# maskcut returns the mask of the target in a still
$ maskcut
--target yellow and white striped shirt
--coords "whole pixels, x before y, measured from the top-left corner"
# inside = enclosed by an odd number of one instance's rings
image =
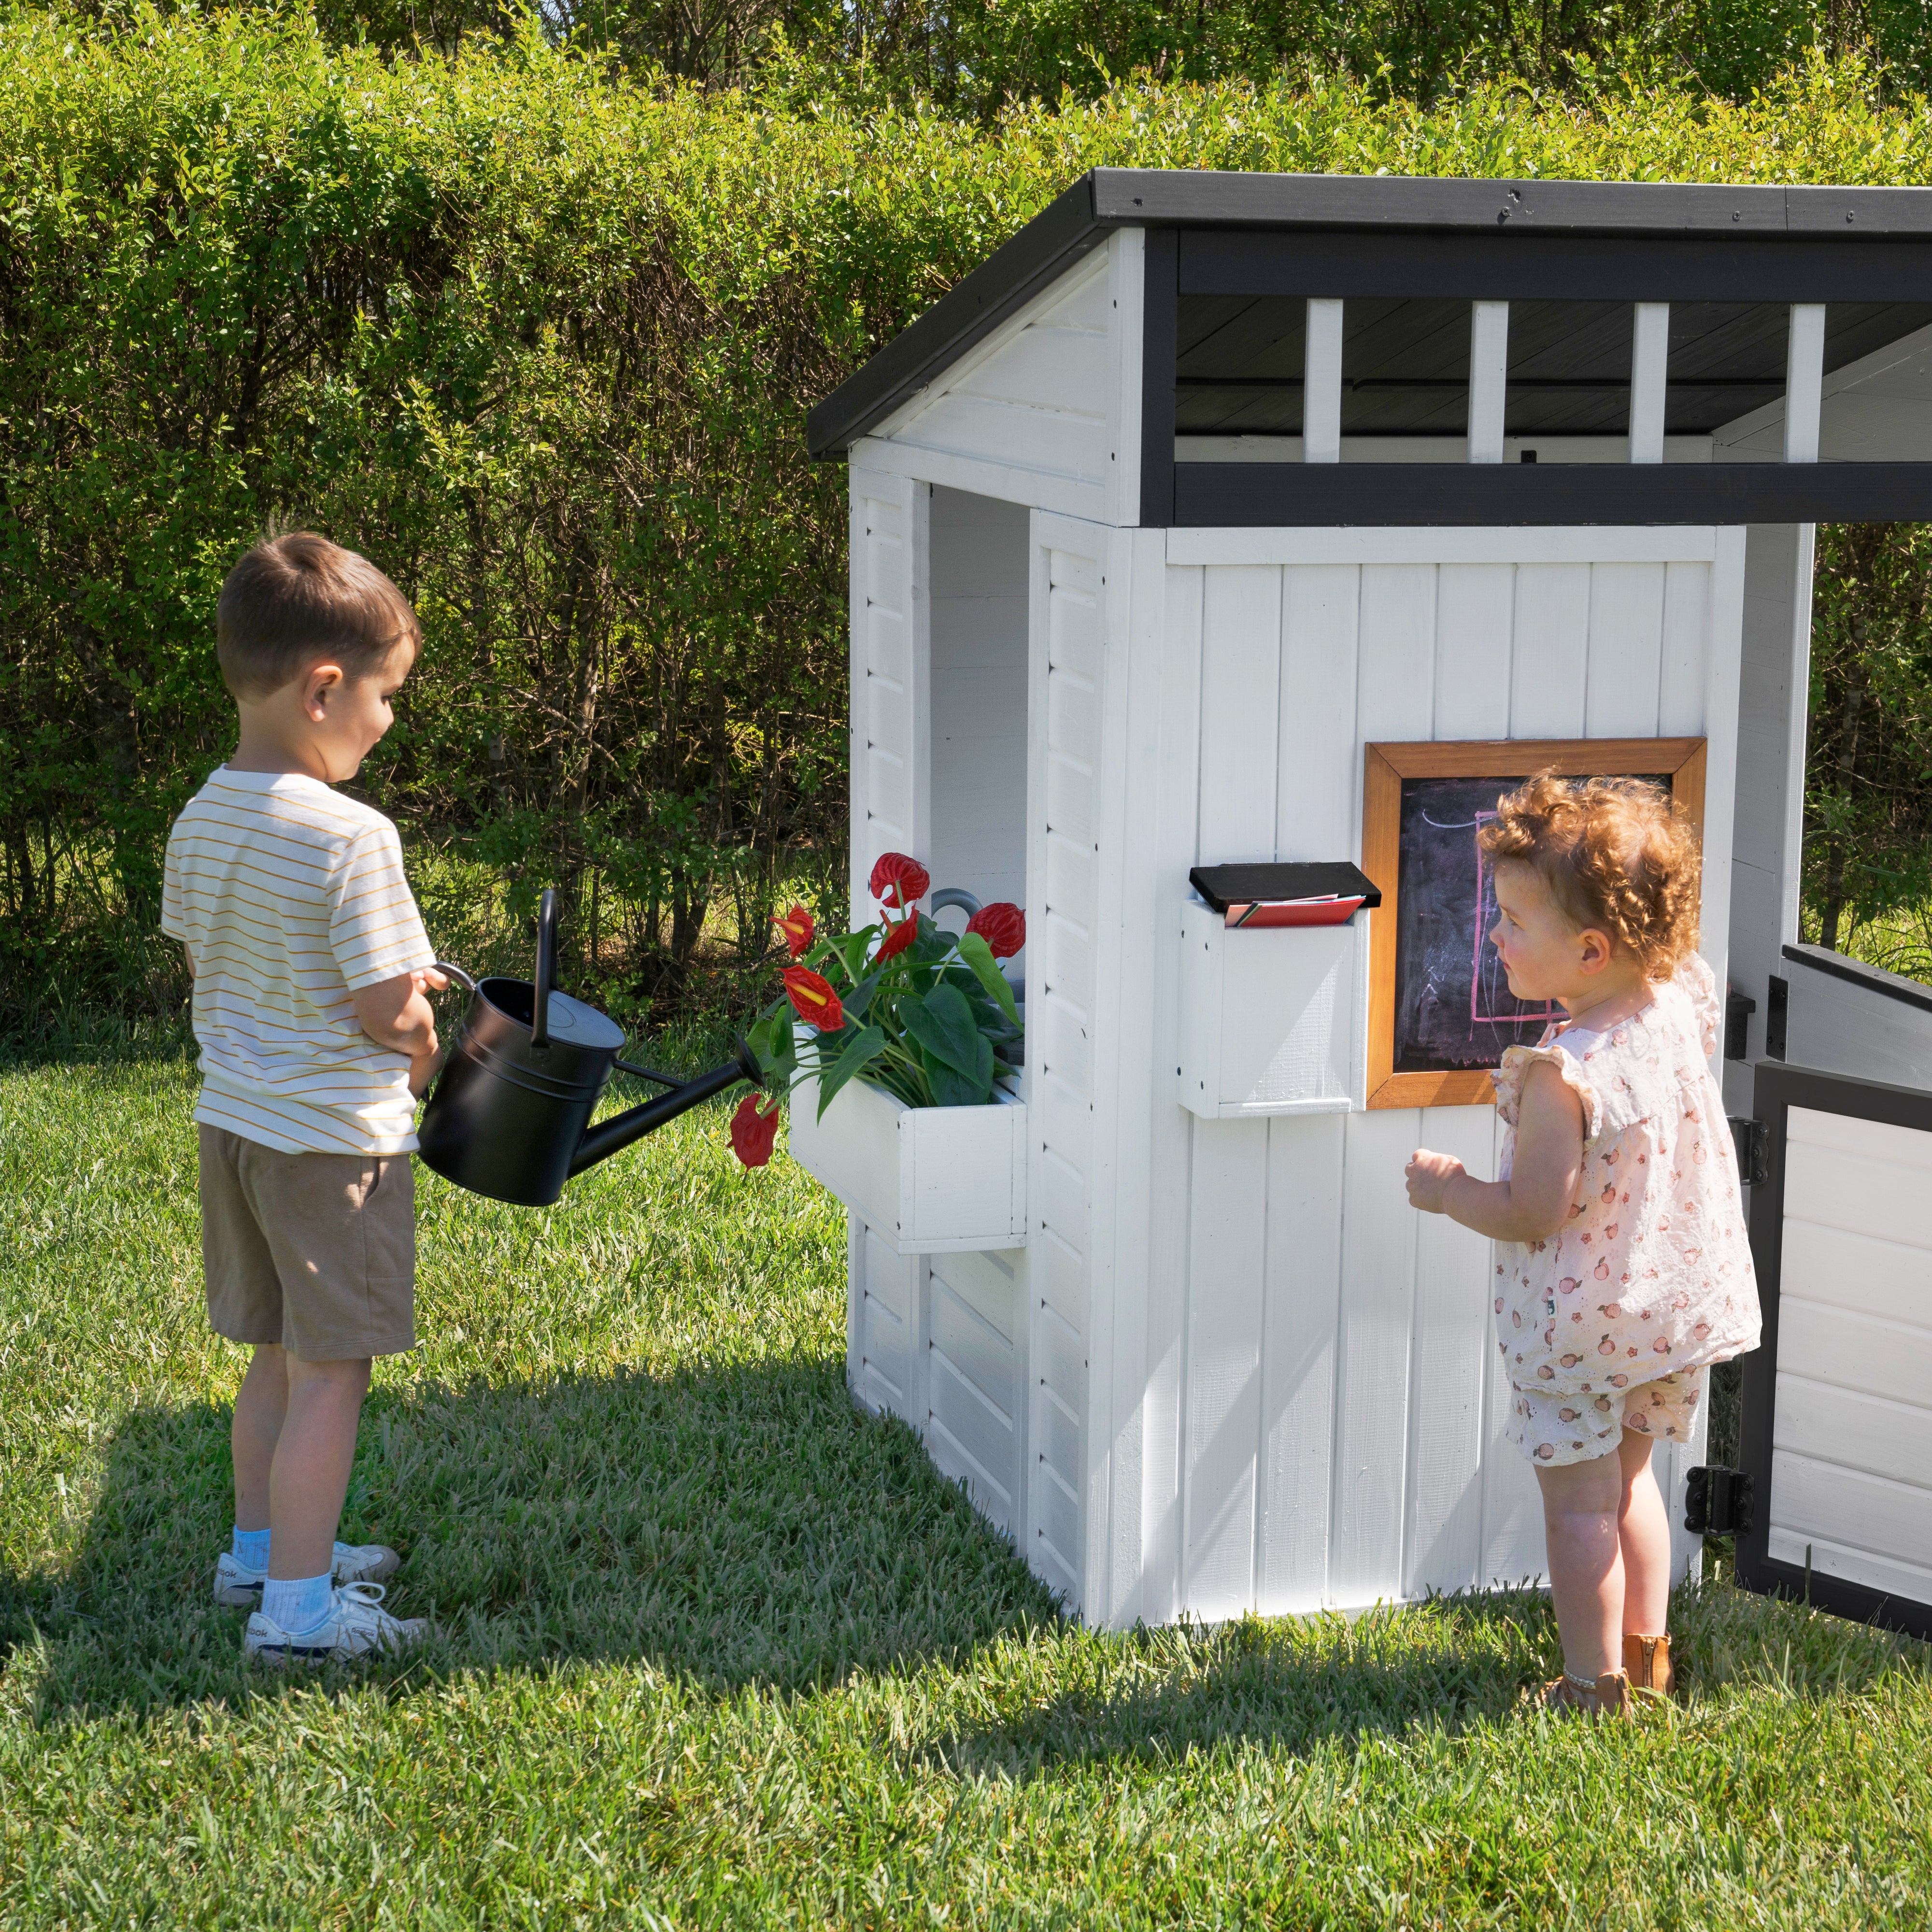
[[[196,967],[192,1017],[204,1082],[194,1118],[278,1150],[394,1154],[416,1149],[407,1055],[379,1046],[361,1030],[351,994],[431,963],[434,958],[404,874],[396,828],[382,814],[307,776],[231,771],[218,767],[173,824],[166,850],[161,927],[187,946]]]

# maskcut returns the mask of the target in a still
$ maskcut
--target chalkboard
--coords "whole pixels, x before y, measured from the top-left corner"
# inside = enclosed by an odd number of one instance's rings
[[[1700,830],[1706,747],[1702,738],[1370,743],[1364,747],[1362,869],[1384,895],[1370,934],[1367,1103],[1370,1108],[1486,1104],[1494,1098],[1489,1074],[1510,1045],[1534,1042],[1552,1016],[1547,1008],[1514,999],[1487,935],[1497,916],[1492,880],[1475,840],[1481,825],[1495,814],[1498,798],[1534,773],[1645,776],[1666,788]]]
[[[1402,784],[1394,1071],[1439,1072],[1495,1066],[1508,1046],[1535,1042],[1552,1015],[1550,1006],[1517,1000],[1486,935],[1498,916],[1490,868],[1476,842],[1478,829],[1495,817],[1498,798],[1513,782],[1492,778],[1431,777],[1406,779]]]

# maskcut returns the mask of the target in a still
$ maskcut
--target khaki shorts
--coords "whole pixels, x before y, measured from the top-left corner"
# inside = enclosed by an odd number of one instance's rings
[[[205,1124],[200,1126],[200,1189],[207,1299],[212,1324],[219,1334],[242,1344],[278,1344],[304,1361],[349,1360],[404,1352],[414,1347],[413,1286],[415,1248],[413,1173],[410,1156],[280,1152]]]
[[[1514,1388],[1507,1434],[1526,1456],[1539,1465],[1556,1466],[1596,1460],[1617,1448],[1623,1430],[1668,1440],[1688,1440],[1702,1396],[1706,1370],[1700,1365],[1633,1388],[1580,1394],[1552,1394],[1539,1388]]]

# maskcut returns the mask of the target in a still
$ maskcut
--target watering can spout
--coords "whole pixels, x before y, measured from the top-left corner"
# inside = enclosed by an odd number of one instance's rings
[[[616,1067],[670,1088],[667,1093],[584,1130],[569,1166],[568,1175],[572,1178],[684,1112],[742,1081],[762,1087],[764,1072],[742,1038],[740,1038],[732,1060],[685,1084],[673,1084],[664,1076],[619,1058]]]

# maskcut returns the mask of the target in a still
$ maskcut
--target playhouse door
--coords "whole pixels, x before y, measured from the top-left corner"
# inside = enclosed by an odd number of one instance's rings
[[[1802,1598],[1837,1614],[1932,1637],[1932,1091],[1766,1061],[1756,1066],[1754,1114],[1765,1132],[1765,1172],[1750,1192],[1751,1238],[1764,1312],[1763,1346],[1745,1360],[1740,1462],[1755,1490],[1736,1540],[1738,1580],[1748,1588]]]

